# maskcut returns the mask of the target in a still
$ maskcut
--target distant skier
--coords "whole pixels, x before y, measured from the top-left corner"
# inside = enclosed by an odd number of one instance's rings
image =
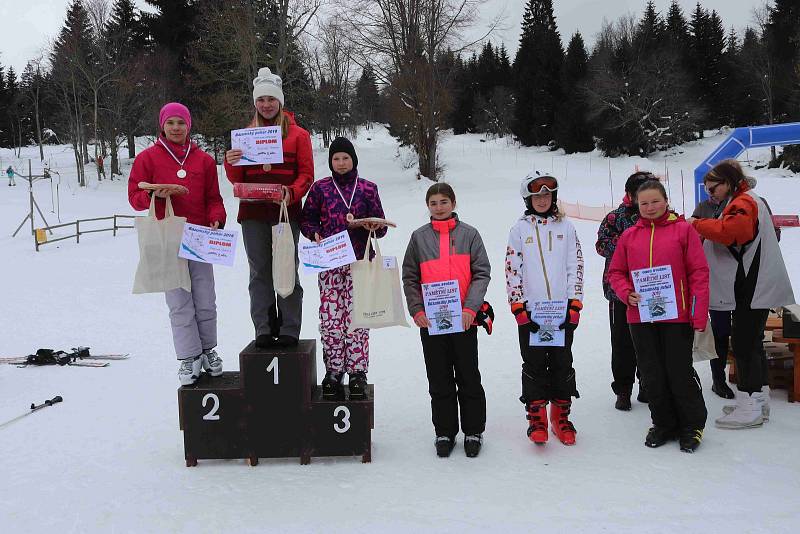
[[[15,186],[16,184],[14,179],[14,175],[15,173],[11,165],[6,169],[6,173],[9,179],[8,187],[9,186]]]

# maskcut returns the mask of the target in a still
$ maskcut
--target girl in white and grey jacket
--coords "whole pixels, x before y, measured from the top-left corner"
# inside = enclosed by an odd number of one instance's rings
[[[521,184],[521,193],[527,208],[524,214],[510,230],[506,256],[505,272],[508,300],[517,321],[520,349],[523,359],[521,400],[526,406],[529,423],[528,438],[539,445],[545,443],[548,435],[546,405],[551,402],[550,419],[555,434],[564,444],[571,445],[575,443],[575,428],[568,419],[572,397],[578,397],[572,360],[571,348],[574,331],[578,324],[583,299],[583,257],[580,243],[573,225],[558,210],[556,203],[558,184],[556,178],[536,172],[527,176]],[[540,335],[542,326],[533,321],[531,315],[535,301],[567,300],[567,312],[558,328],[565,331],[565,346],[531,346],[532,334]]]

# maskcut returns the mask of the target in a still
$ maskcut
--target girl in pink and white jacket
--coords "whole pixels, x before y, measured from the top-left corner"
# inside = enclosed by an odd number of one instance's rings
[[[679,437],[681,450],[691,453],[699,446],[707,415],[699,380],[693,367],[692,349],[695,332],[706,329],[709,301],[709,269],[699,236],[684,219],[669,210],[666,192],[660,181],[650,180],[639,186],[636,197],[641,219],[623,233],[617,245],[608,273],[609,282],[619,299],[628,306],[627,317],[636,351],[642,382],[647,390],[653,426],[646,435],[645,446],[657,447]],[[634,288],[633,277],[636,270],[669,266],[674,294],[664,296],[663,301],[645,300]],[[659,321],[654,315],[670,309],[673,301],[678,316]],[[639,314],[643,304],[654,310],[650,322],[644,322]]]

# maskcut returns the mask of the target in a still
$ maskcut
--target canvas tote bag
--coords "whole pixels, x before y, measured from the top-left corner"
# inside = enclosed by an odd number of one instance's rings
[[[155,213],[155,195],[152,196],[148,216],[136,218],[134,224],[137,231],[140,255],[139,263],[136,271],[133,290],[134,294],[165,292],[172,289],[181,288],[191,292],[191,283],[187,260],[178,256],[186,218],[174,216],[170,196],[166,198],[165,218],[158,220]]]
[[[405,316],[400,285],[400,274],[396,258],[384,258],[381,254],[374,232],[370,231],[363,258],[350,265],[353,282],[353,298],[351,318],[351,323],[348,331],[352,332],[358,328],[379,328],[399,325],[408,327]],[[375,240],[374,249],[376,253],[371,262],[369,258],[373,240]]]
[[[272,269],[273,285],[276,292],[280,297],[285,298],[293,293],[296,280],[296,253],[292,230],[289,222],[287,206],[285,200],[281,204],[278,223],[272,227]]]
[[[710,360],[718,357],[715,346],[713,332],[710,319],[707,322],[705,330],[701,332],[697,331],[694,332],[694,339],[692,353],[694,363],[695,362]]]

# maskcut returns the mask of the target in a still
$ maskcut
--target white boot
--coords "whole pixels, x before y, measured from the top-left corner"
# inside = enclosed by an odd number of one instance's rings
[[[197,356],[195,357],[179,360],[180,364],[178,373],[179,383],[183,386],[193,385],[198,379],[201,373],[203,360],[202,356]]]
[[[736,390],[736,405],[734,409],[731,413],[724,415],[716,420],[715,424],[718,428],[735,429],[749,428],[763,425],[763,418],[761,414],[761,407],[756,402],[756,393],[750,394]]]
[[[761,407],[762,415],[763,420],[765,423],[769,421],[770,411],[769,399],[770,395],[770,390],[769,386],[762,386],[762,391],[753,393],[757,405]],[[725,415],[732,413],[736,407],[735,405],[725,405],[722,410]]]
[[[222,375],[223,371],[222,366],[222,360],[214,349],[205,349],[201,355],[203,369],[212,376],[215,377]]]

